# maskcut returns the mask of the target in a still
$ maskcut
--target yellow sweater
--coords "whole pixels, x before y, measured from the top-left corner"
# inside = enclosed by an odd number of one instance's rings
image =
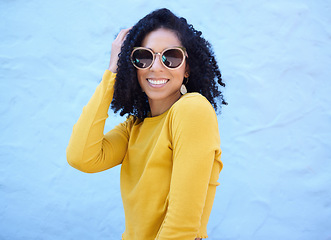
[[[182,96],[169,110],[158,116],[146,118],[142,120],[131,117],[104,135],[104,126],[108,111],[113,95],[113,88],[116,75],[106,70],[102,80],[88,104],[84,107],[81,115],[74,127],[67,151],[67,158],[70,165],[84,172],[92,173],[102,171],[121,164],[121,191],[125,215],[125,231],[121,238],[127,240],[147,240],[158,239],[193,240],[197,237],[207,238],[207,232],[206,228],[213,203],[219,174],[222,168],[220,143],[217,119],[215,112],[208,100],[198,93],[188,93]]]

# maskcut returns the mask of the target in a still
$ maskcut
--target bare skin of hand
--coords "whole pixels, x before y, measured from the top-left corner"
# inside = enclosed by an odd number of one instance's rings
[[[120,31],[116,38],[113,42],[112,44],[110,61],[108,70],[114,73],[118,72],[117,71],[117,68],[118,56],[121,50],[121,48],[126,37],[131,28],[127,28]]]

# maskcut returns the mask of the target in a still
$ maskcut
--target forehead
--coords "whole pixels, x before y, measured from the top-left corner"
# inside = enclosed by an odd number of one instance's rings
[[[145,47],[150,48],[154,51],[161,51],[166,48],[171,47],[182,47],[181,41],[179,39],[177,35],[174,31],[167,29],[161,28],[151,32],[146,35],[142,42],[142,47]]]

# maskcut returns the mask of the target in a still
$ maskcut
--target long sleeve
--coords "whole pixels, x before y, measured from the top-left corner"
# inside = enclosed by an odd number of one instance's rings
[[[169,204],[166,215],[156,239],[161,240],[170,239],[193,240],[197,237],[207,237],[205,227],[207,223],[213,202],[218,178],[222,165],[220,158],[221,153],[218,127],[216,115],[214,110],[208,101],[195,96],[191,96],[180,102],[180,106],[175,106],[172,124],[173,154],[173,167],[170,187],[169,200]]]
[[[114,85],[116,75],[106,69],[101,82],[92,97],[88,103],[83,109],[81,116],[73,128],[73,130],[67,149],[67,162],[73,167],[81,171],[90,173],[103,171],[121,163],[125,154],[127,149],[128,136],[125,123],[119,125],[105,135],[104,134],[104,128],[105,122],[108,116],[108,110],[113,97]]]

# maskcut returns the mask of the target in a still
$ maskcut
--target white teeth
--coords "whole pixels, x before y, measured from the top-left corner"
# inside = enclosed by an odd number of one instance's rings
[[[164,84],[168,81],[166,80],[155,80],[147,79],[149,83],[150,82],[151,84],[158,85]]]

